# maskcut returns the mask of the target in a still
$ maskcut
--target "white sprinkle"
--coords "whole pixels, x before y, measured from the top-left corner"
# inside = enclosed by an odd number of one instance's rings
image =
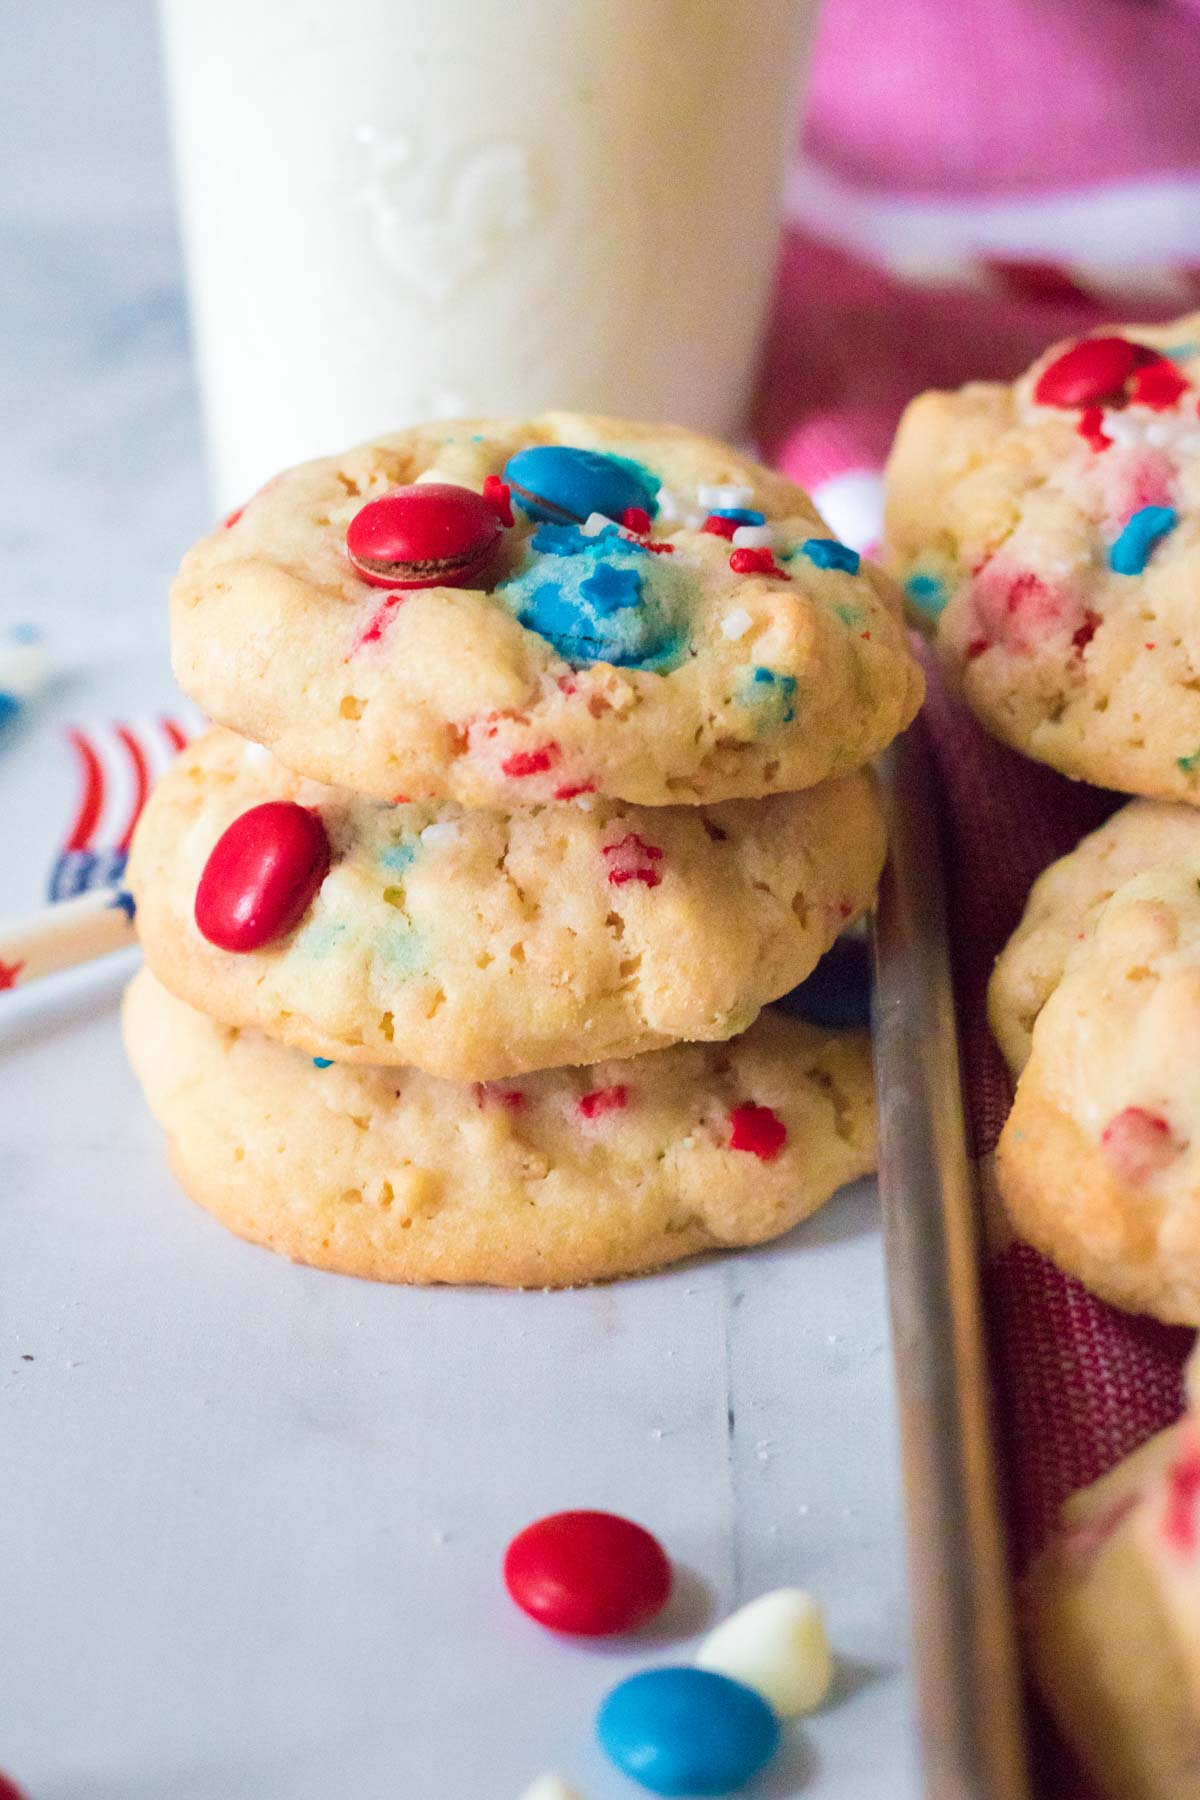
[[[592,512],[581,527],[582,534],[590,537],[597,536],[610,526],[614,526],[618,522],[599,512]]]
[[[254,742],[246,741],[243,746],[242,761],[246,767],[257,769],[263,768],[273,760],[271,751],[265,746]]]
[[[730,1676],[759,1692],[782,1719],[795,1718],[819,1706],[829,1691],[834,1669],[821,1609],[812,1596],[800,1589],[785,1588],[760,1596],[724,1620],[705,1639],[696,1658],[697,1666]]]
[[[444,847],[457,843],[460,835],[459,825],[452,821],[437,821],[425,827],[419,835],[422,843],[431,848]]]
[[[743,607],[739,606],[728,612],[720,622],[720,630],[725,637],[731,640],[737,640],[744,636],[751,626],[753,621],[749,612]]]
[[[773,532],[770,526],[765,524],[760,526],[750,525],[742,525],[736,528],[732,537],[732,543],[735,548],[773,548]]]
[[[1145,428],[1145,442],[1152,447],[1163,447],[1170,443],[1173,434],[1169,425],[1163,422],[1151,422]]]
[[[665,523],[680,522],[683,517],[682,503],[677,495],[665,485],[658,490],[656,497],[656,509],[658,517]]]
[[[697,499],[700,505],[707,508],[710,512],[717,509],[735,509],[748,507],[754,498],[754,491],[751,487],[736,484],[720,485],[702,485],[697,487]]]
[[[554,1772],[547,1772],[536,1779],[521,1796],[521,1800],[582,1800],[578,1791],[570,1786],[561,1776]]]
[[[1104,413],[1102,421],[1102,428],[1106,435],[1112,439],[1114,443],[1135,444],[1141,442],[1142,428],[1139,422],[1126,414]]]
[[[581,811],[588,812],[594,808],[597,796],[593,794],[584,793],[574,797],[574,803]]]

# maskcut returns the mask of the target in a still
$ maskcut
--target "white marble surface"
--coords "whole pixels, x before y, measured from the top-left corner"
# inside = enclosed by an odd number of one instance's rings
[[[593,1710],[610,1681],[648,1661],[684,1657],[705,1617],[783,1581],[809,1584],[825,1599],[843,1673],[834,1704],[798,1730],[756,1793],[830,1800],[905,1800],[914,1793],[898,1489],[880,1245],[872,1184],[863,1184],[776,1248],[601,1291],[555,1296],[391,1291],[296,1269],[230,1239],[177,1195],[119,1050],[111,978],[0,1013],[0,1760],[36,1800],[512,1800],[539,1769],[557,1764],[593,1800],[632,1794],[592,1746]],[[68,216],[0,193],[0,621],[37,618],[49,628],[63,677],[29,725],[0,742],[0,912],[36,901],[72,797],[62,723],[170,701],[163,588],[181,548],[207,522],[176,249],[149,182],[139,203]],[[592,1650],[550,1640],[513,1611],[499,1588],[499,1559],[509,1533],[541,1512],[566,1504],[610,1505],[646,1520],[690,1571],[671,1625],[648,1640]],[[75,149],[81,176],[102,157],[105,126],[90,120]],[[110,97],[115,166],[135,165]],[[40,8],[54,20],[106,11],[59,4]],[[17,72],[27,82],[38,64],[27,46]]]

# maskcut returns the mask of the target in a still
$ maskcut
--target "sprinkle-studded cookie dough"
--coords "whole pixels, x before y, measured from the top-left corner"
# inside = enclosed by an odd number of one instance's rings
[[[869,1046],[865,1032],[824,1033],[771,1010],[728,1045],[678,1047],[588,1069],[558,1069],[499,1084],[450,1084],[408,1069],[333,1065],[321,1071],[307,1057],[252,1031],[222,1027],[171,995],[145,970],[126,994],[126,1045],[152,1110],[165,1130],[171,1163],[185,1191],[239,1235],[316,1266],[387,1281],[480,1283],[516,1287],[565,1286],[639,1272],[709,1249],[763,1241],[790,1229],[842,1185],[874,1167],[875,1137]]]
[[[531,421],[467,422],[418,428],[279,476],[186,557],[172,593],[174,660],[181,684],[215,719],[272,748],[285,764],[311,777],[390,801],[445,799],[508,810],[595,793],[647,805],[694,804],[801,789],[861,766],[911,720],[921,697],[921,675],[908,650],[893,583],[831,536],[804,493],[719,443],[680,430],[555,413]]]
[[[192,746],[155,790],[139,824],[129,870],[147,961],[172,991],[227,1023],[250,1026],[332,1062],[406,1063],[447,1078],[487,1081],[541,1068],[638,1054],[683,1039],[725,1039],[746,1028],[761,1006],[801,983],[847,923],[870,906],[885,853],[883,822],[872,778],[865,771],[792,796],[650,812],[588,795],[572,803],[502,813],[428,804],[388,805],[307,782],[229,732],[216,730]]]
[[[956,393],[928,393],[912,403],[903,420],[889,466],[886,534],[891,565],[905,586],[912,612],[932,635],[942,664],[988,729],[1011,746],[1072,776],[1135,794],[1200,804],[1200,632],[1194,599],[1200,568],[1200,314],[1163,328],[1131,327],[1057,346],[1012,386],[976,383]]]
[[[1200,1041],[1200,886],[1194,864],[1172,862],[1126,881],[1100,909],[1085,940],[1077,945],[1033,1026],[1032,1046],[997,1153],[997,1180],[1016,1232],[1112,1304],[1174,1322],[1200,1325],[1200,1061],[1193,1049]]]
[[[1040,1011],[1060,981],[1069,957],[1090,935],[1101,909],[1119,888],[1134,877],[1175,862],[1200,872],[1200,810],[1168,803],[1140,800],[1129,803],[1041,875],[1030,892],[1022,920],[998,959],[988,990],[989,1023],[1013,1074],[1018,1076],[1030,1056],[1032,1030]]]

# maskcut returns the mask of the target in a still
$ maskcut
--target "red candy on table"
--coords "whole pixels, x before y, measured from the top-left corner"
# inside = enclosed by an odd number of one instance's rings
[[[300,922],[329,871],[330,857],[328,842],[320,817],[294,802],[274,801],[250,809],[232,822],[211,851],[196,891],[195,921],[203,937],[219,947],[239,954],[256,950],[287,934]]]
[[[399,488],[368,503],[353,518],[345,534],[348,557],[361,578],[375,587],[415,588],[464,585],[479,573],[491,554],[503,529],[497,503],[499,496],[485,496],[455,484],[430,482]]]
[[[1155,357],[1155,353],[1120,337],[1108,336],[1080,340],[1044,369],[1034,388],[1034,398],[1039,404],[1066,408],[1082,407],[1122,398],[1126,381],[1140,364]]]
[[[648,1531],[628,1519],[607,1512],[580,1510],[553,1514],[528,1526],[511,1541],[504,1558],[503,1577],[510,1596],[523,1611],[549,1629],[577,1636],[605,1636],[633,1629],[658,1613],[668,1600],[672,1569],[663,1548]]]

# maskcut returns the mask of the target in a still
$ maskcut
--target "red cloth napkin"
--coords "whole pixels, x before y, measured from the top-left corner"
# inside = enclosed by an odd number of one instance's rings
[[[903,401],[924,386],[1016,375],[1050,341],[1094,327],[1103,315],[1086,297],[1055,291],[1036,297],[902,287],[892,276],[796,234],[787,249],[758,422],[764,449],[815,495],[846,503],[837,478],[850,469],[877,475]],[[1009,1241],[986,1269],[986,1293],[1000,1421],[1000,1447],[1014,1568],[1021,1572],[1068,1494],[1092,1480],[1179,1414],[1182,1405],[1181,1368],[1194,1334],[1119,1313],[1095,1299],[1029,1247]],[[995,958],[1018,922],[1036,874],[1106,818],[1122,797],[1070,781],[992,741],[946,690],[928,661],[929,695],[922,719],[939,779],[954,970],[967,1108],[975,1158],[990,1157],[1011,1103],[1012,1085],[986,1022],[985,992]],[[1040,1790],[1050,1800],[1088,1800],[1091,1790],[1042,1722],[1034,1735]],[[854,490],[838,529],[864,549],[879,530],[869,492]]]

